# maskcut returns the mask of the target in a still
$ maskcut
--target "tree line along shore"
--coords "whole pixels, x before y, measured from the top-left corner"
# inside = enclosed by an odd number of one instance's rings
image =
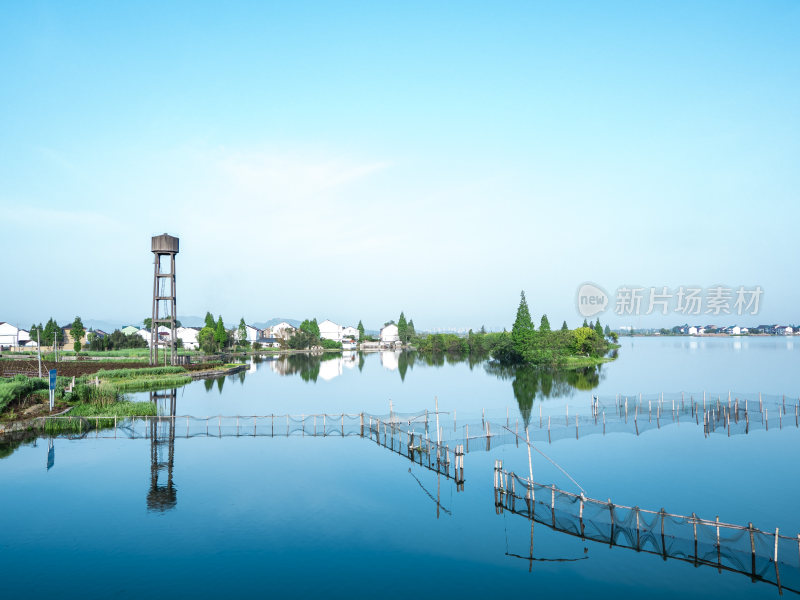
[[[83,353],[96,360],[106,353],[118,353],[126,368],[119,368],[122,364],[98,360],[75,361],[55,363],[59,370],[56,389],[56,411],[68,410],[75,416],[101,416],[113,413],[122,416],[154,414],[155,408],[148,403],[131,403],[125,399],[125,392],[153,390],[180,386],[198,377],[225,374],[243,366],[209,361],[204,352],[261,352],[246,343],[243,335],[233,336],[225,329],[221,316],[216,321],[208,312],[205,326],[199,333],[201,349],[195,356],[206,360],[198,364],[157,367],[136,360],[147,348],[119,348],[115,350],[93,350]],[[511,331],[486,332],[484,328],[462,335],[446,333],[417,334],[412,320],[407,320],[402,311],[397,323],[397,343],[393,348],[413,350],[423,355],[451,355],[478,360],[489,359],[504,367],[579,368],[598,364],[615,358],[617,335],[597,321],[570,330],[565,321],[559,329],[551,329],[547,315],[542,315],[538,329],[535,325],[523,290]],[[32,374],[38,367],[37,361],[28,361],[26,373],[14,373],[11,368],[20,369],[21,361],[0,361],[0,395],[0,422],[40,416],[49,412],[48,382]],[[270,351],[340,351],[343,344],[322,338],[316,319],[305,319],[280,349]],[[55,336],[57,325],[52,319],[38,332],[40,336]],[[82,333],[79,317],[72,326],[79,341]],[[370,341],[360,320],[358,329],[363,341]],[[73,350],[79,359],[81,348],[78,340]],[[45,371],[52,357],[45,354]],[[239,330],[245,328],[242,318]]]

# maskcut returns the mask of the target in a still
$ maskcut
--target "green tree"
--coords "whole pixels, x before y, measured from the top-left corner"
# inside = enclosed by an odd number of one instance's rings
[[[540,327],[540,331],[543,332],[550,332],[551,330],[548,318],[546,314],[543,314],[541,318]]]
[[[217,346],[215,335],[215,328],[204,326],[198,334],[198,345],[203,352],[210,354],[216,352]]]
[[[44,344],[44,330],[41,323],[38,325],[34,325],[36,324],[31,325],[30,330],[30,339],[38,342],[39,338]]]
[[[205,327],[208,327],[212,329],[215,329],[216,325],[213,316],[210,312],[207,312],[206,316],[205,317]]]
[[[582,327],[587,328],[589,327],[589,325],[586,320],[585,318],[582,325]]]
[[[214,335],[215,341],[220,349],[224,349],[227,344],[228,339],[228,335],[223,322],[221,315],[220,315],[216,324]]]
[[[522,360],[532,341],[534,329],[529,310],[524,291],[522,291],[515,321],[512,328],[511,337],[513,348],[519,359]]]
[[[307,319],[302,322],[298,330],[288,341],[288,346],[293,349],[306,349],[320,345],[320,330],[316,318],[312,319]]]
[[[611,332],[609,325],[607,324],[604,329],[604,335],[607,337],[609,337]]]
[[[582,327],[577,329],[573,333],[573,349],[575,353],[582,354],[589,356],[599,356],[605,346],[601,336],[598,337],[596,330],[588,327]]]
[[[413,319],[411,319],[408,324],[408,334],[409,340],[417,335],[416,334],[416,333],[414,324]]]
[[[51,317],[46,324],[43,331],[42,344],[48,346],[53,346],[57,338],[63,342],[62,335],[59,326],[55,320]]]
[[[312,336],[317,339],[320,337],[320,332],[318,324],[316,318],[310,320],[308,319],[304,320],[300,326],[300,330],[311,335]]]
[[[401,311],[397,326],[398,328],[398,334],[399,338],[402,343],[407,343],[408,339],[408,325],[405,317],[403,312]]]
[[[365,329],[361,320],[359,320],[358,324],[357,329],[359,333],[359,340],[363,341],[365,338]]]
[[[561,331],[567,331],[569,330],[567,325],[566,321],[563,321],[561,329]]]
[[[86,331],[80,317],[76,316],[70,328],[72,337],[74,341],[73,346],[75,352],[79,354],[81,347],[81,340],[84,336]]]
[[[601,339],[604,337],[604,331],[599,319],[599,317],[595,324],[594,328],[596,332]]]
[[[239,324],[237,332],[237,343],[241,345],[247,345],[247,331],[245,322],[242,316]]]

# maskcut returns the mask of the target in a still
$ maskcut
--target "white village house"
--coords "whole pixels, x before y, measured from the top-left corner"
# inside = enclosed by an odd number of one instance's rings
[[[262,337],[267,338],[275,337],[273,338],[287,339],[293,335],[296,330],[296,328],[287,322],[284,321],[262,331]]]
[[[319,323],[320,337],[338,342],[343,342],[347,340],[359,341],[359,333],[357,329],[351,326],[342,326],[330,320],[327,319]]]
[[[7,322],[0,322],[0,348],[7,348],[20,346],[25,344],[30,341],[29,331],[21,329]]]
[[[359,340],[360,336],[358,329],[354,327],[350,326],[346,326],[342,328],[342,338],[351,338],[357,341]]]
[[[198,335],[201,328],[193,327],[188,327],[182,326],[176,328],[176,338],[182,342],[183,348],[191,350],[199,349]],[[151,345],[151,331],[143,328],[136,331],[136,334],[143,338],[147,343],[149,348]],[[167,326],[158,326],[158,335],[161,340],[168,339],[171,331]]]
[[[144,339],[147,343],[150,348],[151,344],[151,332],[149,329],[141,328],[136,331],[135,333]],[[165,326],[158,326],[157,334],[160,339],[164,339],[166,337],[170,334],[170,329]]]
[[[399,342],[399,333],[397,325],[393,323],[389,323],[384,326],[380,331],[380,341],[382,345],[393,345]]]
[[[181,326],[181,327],[176,328],[176,335],[182,342],[184,349],[195,350],[199,348],[198,336],[199,332],[199,328],[191,327],[185,327]]]
[[[253,326],[245,324],[246,335],[244,340],[252,344],[258,340],[260,336],[261,331]],[[235,336],[238,338],[239,331],[238,325],[234,332]]]
[[[342,342],[342,333],[343,327],[328,319],[327,319],[318,324],[321,338],[331,340],[338,342]]]

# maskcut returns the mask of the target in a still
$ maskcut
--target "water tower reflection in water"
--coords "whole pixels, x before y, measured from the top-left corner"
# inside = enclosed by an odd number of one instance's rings
[[[150,392],[150,401],[156,404],[158,417],[150,421],[151,459],[151,473],[150,488],[147,495],[147,507],[149,511],[165,512],[175,507],[177,503],[177,491],[173,479],[175,432],[175,422],[177,389]]]

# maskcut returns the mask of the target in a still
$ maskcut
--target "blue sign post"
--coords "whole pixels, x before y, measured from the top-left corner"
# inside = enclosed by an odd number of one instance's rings
[[[49,372],[49,379],[50,401],[50,411],[52,412],[54,405],[55,393],[57,377],[57,370],[52,368]]]

